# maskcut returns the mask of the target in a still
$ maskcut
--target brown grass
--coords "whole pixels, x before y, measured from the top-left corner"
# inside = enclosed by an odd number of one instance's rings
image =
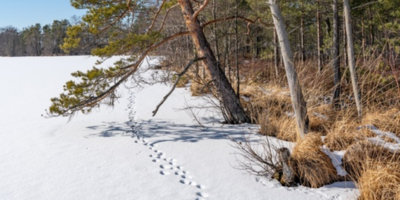
[[[358,124],[354,121],[348,118],[344,119],[335,121],[330,130],[329,130],[324,142],[325,142],[326,147],[327,147],[332,151],[344,150],[354,143],[365,138],[362,133],[361,131],[356,131]]]
[[[400,109],[398,108],[392,108],[389,110],[384,111],[380,110],[375,110],[377,111],[367,113],[363,120],[365,122],[363,123],[372,124],[381,130],[390,132],[395,133],[397,137],[400,137]]]
[[[210,86],[212,85],[207,85],[201,82],[194,82],[194,80],[191,84],[190,89],[192,93],[192,96],[200,96],[204,94],[210,93],[211,92],[210,90]]]
[[[365,136],[366,137],[370,137],[368,138],[372,137],[376,137],[376,133],[375,133],[369,128],[362,128],[358,131],[362,133],[361,134]]]
[[[397,141],[396,140],[385,135],[384,135],[380,137],[382,138],[381,139],[386,142],[389,143],[397,144]]]
[[[370,168],[364,171],[358,181],[358,187],[360,191],[360,195],[359,200],[398,200],[400,196],[400,163],[386,163],[372,162]]]
[[[374,144],[368,141],[361,141],[352,145],[347,149],[345,154],[343,158],[343,166],[349,175],[351,179],[357,181],[361,176],[363,172],[369,169],[373,169],[373,165],[380,163],[400,163],[400,153],[394,153],[387,149],[380,146]]]
[[[292,108],[290,96],[288,95],[287,90],[280,89],[274,85],[268,86],[248,86],[243,89],[242,95],[251,99],[251,103],[247,102],[244,104],[245,108],[248,112],[254,122],[260,124],[260,134],[271,136],[274,136],[280,139],[288,141],[296,141],[297,137],[297,131],[295,119],[292,117],[288,116],[288,113],[292,112]]]
[[[339,179],[339,177],[337,174],[336,169],[333,165],[331,159],[323,152],[321,150],[322,143],[320,135],[315,133],[308,133],[303,139],[298,141],[292,152],[293,166],[300,180],[300,183],[310,187],[317,188],[322,186],[333,182]]]
[[[327,104],[323,105],[319,105],[308,109],[308,114],[310,122],[310,130],[314,132],[318,132],[324,134],[322,135],[326,135],[331,128],[335,118],[336,120],[336,112],[333,110],[331,105]]]

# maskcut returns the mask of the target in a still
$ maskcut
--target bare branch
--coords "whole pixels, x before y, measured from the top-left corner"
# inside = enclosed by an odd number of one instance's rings
[[[361,8],[368,6],[372,4],[379,3],[378,1],[373,1],[366,3],[352,8],[352,10],[358,9]]]
[[[231,20],[235,20],[236,18],[244,21],[247,22],[247,27],[248,31],[247,34],[251,33],[250,32],[250,25],[258,21],[261,24],[267,27],[273,27],[273,24],[269,24],[262,22],[260,18],[258,16],[255,20],[251,20],[247,18],[240,16],[229,16],[231,17],[227,17],[213,20],[206,22],[201,25],[203,28],[208,25],[225,21]]]
[[[207,5],[209,1],[210,0],[205,0],[201,6],[200,6],[198,10],[196,10],[196,11],[193,15],[192,17],[195,19],[197,18],[199,14]]]
[[[153,21],[152,19],[152,24],[150,26],[147,30],[146,33],[148,33],[152,29],[159,14],[162,9],[163,5],[165,4],[166,0],[163,0],[163,1],[160,6],[157,12],[156,11],[156,16],[155,14]]]
[[[161,26],[159,30],[160,33],[161,31],[162,30],[165,23],[165,21],[171,9],[172,9],[178,6],[179,4],[178,3],[174,5],[169,8],[166,13],[162,22]]]
[[[173,86],[169,92],[164,97],[162,101],[158,104],[156,108],[153,112],[153,117],[155,116],[161,106],[172,93],[175,90],[176,86],[181,78],[187,71],[192,64],[198,61],[206,59],[204,58],[206,57],[202,57],[200,58],[196,58],[190,61],[188,64],[181,73],[177,74],[178,77],[177,78]]]

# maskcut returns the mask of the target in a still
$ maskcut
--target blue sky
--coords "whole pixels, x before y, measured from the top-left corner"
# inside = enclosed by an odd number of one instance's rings
[[[82,10],[78,10],[74,8],[70,5],[70,0],[0,0],[0,28],[7,26],[13,26],[21,30],[26,27],[39,23],[43,26],[43,25],[47,24],[51,24],[55,20],[67,19],[70,20],[73,15],[81,16],[86,12]]]

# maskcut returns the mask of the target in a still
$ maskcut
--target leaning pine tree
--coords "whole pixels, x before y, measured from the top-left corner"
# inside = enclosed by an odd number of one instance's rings
[[[136,72],[140,64],[150,52],[167,43],[182,36],[190,35],[203,65],[207,70],[219,95],[227,123],[240,123],[251,122],[242,107],[239,100],[224,73],[218,65],[213,52],[203,32],[204,26],[218,22],[218,20],[201,24],[198,19],[201,12],[207,5],[210,0],[204,0],[195,11],[192,6],[190,0],[163,0],[160,4],[153,7],[156,11],[154,16],[139,15],[150,8],[147,1],[115,0],[98,0],[94,1],[84,0],[71,0],[72,5],[78,9],[88,9],[87,13],[83,18],[83,23],[69,28],[67,32],[68,37],[64,40],[63,49],[67,51],[79,46],[81,34],[91,34],[94,41],[107,35],[107,42],[92,50],[94,56],[107,57],[132,53],[131,65],[121,60],[112,67],[105,69],[94,68],[85,72],[79,71],[71,74],[80,81],[68,81],[64,86],[64,92],[57,98],[51,99],[52,104],[48,113],[53,116],[70,116],[78,112],[89,113],[93,108],[102,104],[113,105],[118,96],[115,92],[119,86]],[[168,11],[165,15],[159,30],[153,30],[154,25],[161,11],[179,5],[181,8],[183,17],[188,30],[167,36],[162,34],[163,23],[168,16]],[[121,29],[121,24],[130,20],[131,24],[127,27],[133,27],[139,23],[145,23],[148,19],[148,27],[144,30],[131,28],[127,31]],[[146,17],[146,19],[134,20],[136,16]]]

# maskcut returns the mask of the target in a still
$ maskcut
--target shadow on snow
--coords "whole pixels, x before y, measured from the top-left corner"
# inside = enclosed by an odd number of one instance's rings
[[[137,136],[144,137],[153,141],[152,143],[173,142],[198,142],[202,140],[213,140],[230,139],[241,142],[245,141],[245,134],[253,133],[257,126],[247,124],[239,125],[216,125],[208,127],[203,127],[199,125],[195,125],[179,124],[166,121],[150,120],[135,123],[125,122],[126,123],[108,122],[102,122],[103,124],[99,125],[89,126],[86,128],[96,131],[100,131],[102,132],[88,135],[88,137],[113,137],[118,136],[133,137]]]

